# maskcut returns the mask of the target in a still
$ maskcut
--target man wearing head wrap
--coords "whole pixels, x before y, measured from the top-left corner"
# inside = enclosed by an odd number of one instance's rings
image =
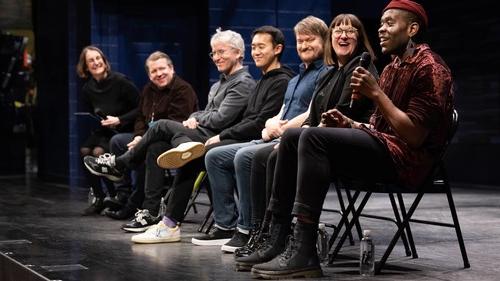
[[[297,217],[293,238],[283,253],[269,262],[252,266],[252,275],[265,278],[314,277],[321,275],[321,269],[316,249],[317,229],[323,203],[332,179],[347,178],[370,182],[397,182],[405,190],[415,190],[425,179],[443,148],[450,128],[453,108],[452,79],[451,73],[444,61],[425,44],[421,43],[421,35],[428,24],[428,17],[422,6],[410,0],[393,0],[384,8],[378,32],[383,55],[391,55],[392,60],[382,72],[379,83],[366,69],[359,67],[352,73],[351,84],[352,90],[372,100],[377,107],[368,124],[354,122],[334,109],[325,114],[325,124],[337,124],[331,128],[310,128],[301,134],[298,144],[298,169],[296,177],[290,175],[296,171],[289,164],[297,141],[285,132],[280,144],[275,176],[275,189],[286,189],[296,185],[297,189],[294,205],[288,204],[279,198],[268,208],[273,212],[272,227],[288,227],[293,216]]]

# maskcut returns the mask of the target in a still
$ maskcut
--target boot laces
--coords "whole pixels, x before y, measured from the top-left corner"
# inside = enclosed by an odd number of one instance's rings
[[[114,167],[115,165],[115,155],[113,155],[110,153],[104,153],[97,158],[96,161],[98,164],[105,165],[110,167]]]
[[[262,232],[261,231],[260,236],[257,242],[258,246],[257,244],[256,250],[264,249],[268,247],[273,245],[276,239],[277,238],[273,239],[273,237],[277,237],[278,236],[278,232],[277,231],[274,233],[266,232]]]
[[[292,255],[296,252],[297,246],[294,239],[293,235],[289,235],[288,237],[287,244],[285,250],[280,256],[280,261],[284,262],[285,261],[289,260]]]

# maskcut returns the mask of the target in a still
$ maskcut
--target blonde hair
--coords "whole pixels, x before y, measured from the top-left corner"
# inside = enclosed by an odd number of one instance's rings
[[[294,31],[296,35],[300,33],[301,34],[307,34],[320,36],[324,41],[327,39],[328,28],[325,22],[322,20],[316,17],[312,16],[307,16],[307,17],[298,22],[294,27]]]
[[[98,48],[92,45],[88,46],[84,47],[79,57],[79,59],[78,63],[76,67],[76,71],[79,77],[82,78],[86,78],[90,75],[86,61],[86,53],[89,51],[97,51],[103,60],[106,66],[106,73],[109,73],[111,70],[111,66],[109,63],[107,58],[102,51]]]
[[[173,66],[173,63],[171,59],[167,54],[160,51],[156,51],[151,54],[148,57],[145,62],[145,69],[147,74],[149,74],[149,68],[147,64],[150,62],[158,60],[163,58],[166,59],[168,65]]]

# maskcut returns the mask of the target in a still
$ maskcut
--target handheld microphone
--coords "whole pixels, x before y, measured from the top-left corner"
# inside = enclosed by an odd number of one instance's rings
[[[364,67],[362,68],[368,69],[369,66],[371,62],[371,55],[367,52],[363,52],[360,58],[359,62],[359,66]],[[352,108],[355,101],[356,99],[357,101],[360,97],[361,96],[357,93],[352,93],[349,107]]]
[[[100,108],[95,108],[94,112],[96,112],[94,113],[102,119],[105,120],[107,119],[106,113],[105,115]]]

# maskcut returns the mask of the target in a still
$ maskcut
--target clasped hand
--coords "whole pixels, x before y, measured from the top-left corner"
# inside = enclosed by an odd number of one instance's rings
[[[350,128],[352,120],[344,115],[339,111],[336,109],[331,109],[321,114],[321,123],[317,126],[320,127],[333,127],[346,128]]]

